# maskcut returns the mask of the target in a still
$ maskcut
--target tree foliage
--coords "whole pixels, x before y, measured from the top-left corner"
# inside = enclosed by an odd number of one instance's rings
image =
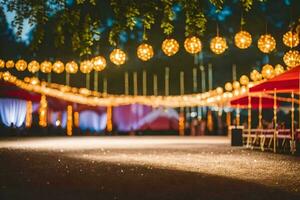
[[[64,46],[69,43],[73,52],[82,57],[91,55],[93,47],[100,38],[101,34],[99,30],[101,27],[101,17],[98,9],[103,0],[76,0],[72,1],[62,0],[46,0],[42,1],[36,0],[0,0],[1,4],[9,11],[15,13],[15,17],[11,24],[17,28],[17,35],[20,36],[23,29],[24,20],[28,20],[30,25],[35,25],[35,29],[33,39],[31,46],[33,50],[38,50],[44,40],[45,35],[45,31],[52,31],[55,36],[53,41],[56,47]],[[144,29],[144,34],[143,39],[147,41],[147,36],[146,32],[150,30],[155,23],[159,23],[164,33],[168,36],[174,32],[174,23],[175,14],[173,6],[177,4],[182,6],[185,18],[185,33],[186,37],[194,35],[198,36],[203,34],[206,27],[207,19],[204,13],[204,6],[203,1],[199,0],[120,0],[109,0],[113,14],[114,21],[108,35],[108,39],[111,45],[116,46],[119,44],[119,36],[122,31],[130,31],[134,30],[138,21],[141,21]],[[253,4],[254,0],[240,0],[243,7],[246,11],[250,10]],[[221,10],[225,0],[209,0],[217,9]],[[47,30],[47,24],[50,20],[55,21],[54,30]],[[260,2],[265,0],[256,0]]]

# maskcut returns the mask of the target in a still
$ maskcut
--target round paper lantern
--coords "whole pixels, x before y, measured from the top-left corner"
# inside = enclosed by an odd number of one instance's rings
[[[187,52],[193,54],[199,53],[202,49],[202,45],[200,39],[198,37],[194,36],[192,37],[186,38],[184,44],[184,46]]]
[[[285,54],[283,58],[284,63],[289,67],[292,68],[297,66],[300,65],[300,55],[299,51],[295,50],[291,50],[286,53]]]
[[[118,66],[119,66],[125,63],[126,59],[126,55],[125,52],[120,49],[114,49],[110,54],[110,58],[111,62]]]
[[[242,75],[240,78],[240,84],[243,85],[247,85],[249,83],[249,79],[246,75]]]
[[[86,60],[80,63],[80,71],[83,73],[90,73],[92,71],[93,67],[93,64],[90,60]]]
[[[0,68],[4,68],[5,66],[5,61],[1,59],[0,60]]]
[[[64,70],[64,63],[60,61],[56,61],[53,65],[52,67],[54,72],[58,74],[62,73]]]
[[[28,65],[28,71],[32,73],[34,73],[38,71],[39,71],[40,67],[39,63],[36,61],[35,60],[31,61]]]
[[[269,53],[273,51],[276,47],[276,41],[270,34],[266,34],[261,36],[260,37],[258,41],[258,48],[264,53]]]
[[[179,43],[174,39],[165,39],[162,44],[162,49],[164,53],[168,56],[171,56],[176,54],[179,50]]]
[[[241,31],[237,33],[234,38],[235,44],[238,48],[242,49],[246,49],[246,48],[250,47],[250,46],[252,42],[252,38],[250,33],[246,31]]]
[[[65,67],[66,68],[66,72],[69,73],[73,74],[77,72],[78,70],[78,64],[76,62],[72,61],[71,61],[67,63]]]
[[[210,43],[210,47],[211,51],[215,53],[216,54],[221,54],[228,48],[227,44],[226,39],[222,37],[217,36],[213,38]]]
[[[296,32],[294,33],[291,31],[289,31],[283,35],[283,43],[287,46],[291,48],[298,46],[299,42],[299,36]]]
[[[106,65],[106,60],[105,58],[101,56],[96,56],[98,57],[95,57],[92,59],[93,67],[95,71],[101,71],[105,69]]]
[[[232,83],[228,82],[225,84],[225,90],[228,91],[232,91],[233,88]]]
[[[274,75],[275,75],[273,66],[269,64],[267,64],[263,66],[262,71],[262,77],[266,79],[269,79],[274,77]]]
[[[240,83],[238,81],[234,81],[232,85],[234,87],[232,88],[236,90],[240,88]]]
[[[144,44],[139,45],[137,49],[137,54],[138,58],[144,61],[146,61],[150,59],[154,56],[154,52],[152,46],[148,44],[144,43]]]
[[[9,68],[7,69],[12,68],[14,67],[14,61],[12,60],[8,60],[6,63],[6,68]]]
[[[27,67],[27,62],[24,60],[18,60],[15,65],[16,69],[19,71],[24,71]]]
[[[278,63],[275,67],[274,72],[276,76],[283,73],[285,71],[283,66],[279,64]]]
[[[48,61],[45,61],[40,64],[40,68],[41,72],[46,73],[50,73],[52,69],[52,63]]]
[[[254,70],[250,73],[250,77],[252,81],[257,82],[255,81],[260,81],[262,79],[262,75],[256,70]]]

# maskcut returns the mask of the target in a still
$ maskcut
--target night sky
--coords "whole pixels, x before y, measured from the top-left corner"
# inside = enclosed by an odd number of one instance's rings
[[[140,95],[142,92],[142,70],[146,70],[148,78],[148,94],[152,94],[152,87],[153,73],[158,75],[159,94],[163,95],[164,91],[164,67],[170,67],[170,94],[179,94],[179,75],[180,71],[185,71],[185,93],[192,93],[192,71],[193,67],[197,67],[198,71],[198,88],[197,92],[201,92],[199,64],[202,62],[207,70],[208,63],[211,63],[213,67],[213,87],[222,86],[228,81],[232,81],[232,74],[231,69],[233,64],[237,64],[237,73],[238,77],[244,74],[249,74],[252,69],[261,69],[263,64],[268,63],[274,65],[278,63],[284,65],[282,59],[283,54],[289,49],[283,45],[282,39],[282,35],[289,30],[289,25],[291,21],[297,21],[300,16],[300,0],[270,0],[265,3],[255,3],[252,9],[248,12],[243,12],[246,23],[244,29],[251,33],[253,41],[251,47],[245,50],[238,49],[233,43],[234,34],[240,30],[241,6],[238,0],[226,1],[222,11],[216,13],[216,8],[205,0],[205,12],[208,19],[207,28],[203,36],[200,37],[203,46],[202,53],[196,60],[195,65],[194,57],[186,52],[183,46],[184,38],[184,15],[180,5],[174,5],[173,8],[177,14],[174,22],[175,27],[175,31],[172,36],[180,42],[180,50],[175,56],[169,57],[165,56],[161,50],[161,44],[165,37],[159,23],[156,23],[148,34],[148,43],[152,44],[156,55],[149,62],[143,62],[136,57],[136,47],[141,43],[143,30],[142,24],[138,22],[133,32],[122,32],[120,35],[121,46],[128,55],[128,59],[126,63],[120,67],[117,67],[108,61],[108,67],[100,74],[100,82],[104,76],[108,79],[108,93],[120,94],[124,93],[124,72],[128,71],[130,74],[130,93],[133,94],[133,80],[132,73],[138,71],[139,91]],[[0,37],[1,46],[0,53],[0,57],[4,59],[16,59],[23,58],[27,60],[35,59],[42,62],[45,58],[53,61],[57,59],[64,61],[74,60],[79,61],[78,55],[74,55],[69,49],[55,49],[51,29],[51,23],[56,23],[53,20],[49,22],[49,28],[44,43],[39,51],[33,52],[28,48],[30,44],[34,27],[30,27],[25,22],[24,29],[21,39],[17,39],[14,34],[15,31],[11,24],[14,14],[6,12],[1,5],[0,16]],[[94,55],[103,55],[108,60],[110,51],[114,48],[108,44],[108,34],[114,19],[108,0],[103,0],[99,11],[102,16],[102,25],[100,29],[102,33],[99,44],[94,50]],[[268,32],[274,36],[277,42],[277,46],[275,51],[268,55],[263,54],[257,47],[257,41],[260,35],[266,33],[266,23],[268,28]],[[226,52],[220,55],[216,55],[211,52],[209,48],[209,40],[216,35],[216,28],[218,23],[220,31],[220,35],[225,36],[229,47]],[[71,76],[71,86],[85,87],[85,76],[80,73]],[[64,74],[53,74],[53,82],[64,84]],[[20,77],[30,74],[24,72],[20,72],[12,71]],[[43,74],[39,73],[39,78],[46,78]],[[101,91],[102,85],[102,81],[99,85]],[[71,0],[67,2],[72,4]]]

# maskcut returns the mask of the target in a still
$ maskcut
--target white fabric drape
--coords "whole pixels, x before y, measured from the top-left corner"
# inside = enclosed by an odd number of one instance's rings
[[[26,113],[26,101],[24,100],[15,99],[11,99],[7,98],[9,99],[0,99],[0,114],[2,123],[7,126],[11,126],[12,123],[14,126],[18,127],[22,126],[25,121]]]
[[[106,122],[107,118],[106,113],[103,113],[99,114],[93,111],[88,110],[80,112],[80,119],[79,121],[80,125],[79,125],[81,129],[85,130],[89,129],[90,131],[94,131],[98,132],[104,130],[106,127]]]

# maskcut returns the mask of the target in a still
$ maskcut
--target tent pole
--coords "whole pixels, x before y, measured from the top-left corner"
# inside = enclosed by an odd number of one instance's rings
[[[295,151],[295,132],[294,128],[295,130],[294,121],[294,109],[295,111],[294,100],[295,100],[294,97],[294,91],[292,91],[291,95],[292,101],[291,116],[291,136],[290,149],[293,155]]]
[[[72,136],[73,120],[73,112],[72,105],[68,105],[67,108],[67,134],[68,136]]]
[[[275,87],[274,92],[274,108],[273,106],[274,115],[273,119],[274,127],[273,144],[273,152],[276,153],[277,139],[277,92]]]
[[[251,137],[251,97],[248,93],[248,135],[247,146],[250,147],[251,140],[250,135]]]
[[[240,124],[240,107],[238,103],[236,110],[236,126],[239,126]]]
[[[260,92],[259,99],[259,129],[262,129],[263,128],[262,123],[262,95]]]

